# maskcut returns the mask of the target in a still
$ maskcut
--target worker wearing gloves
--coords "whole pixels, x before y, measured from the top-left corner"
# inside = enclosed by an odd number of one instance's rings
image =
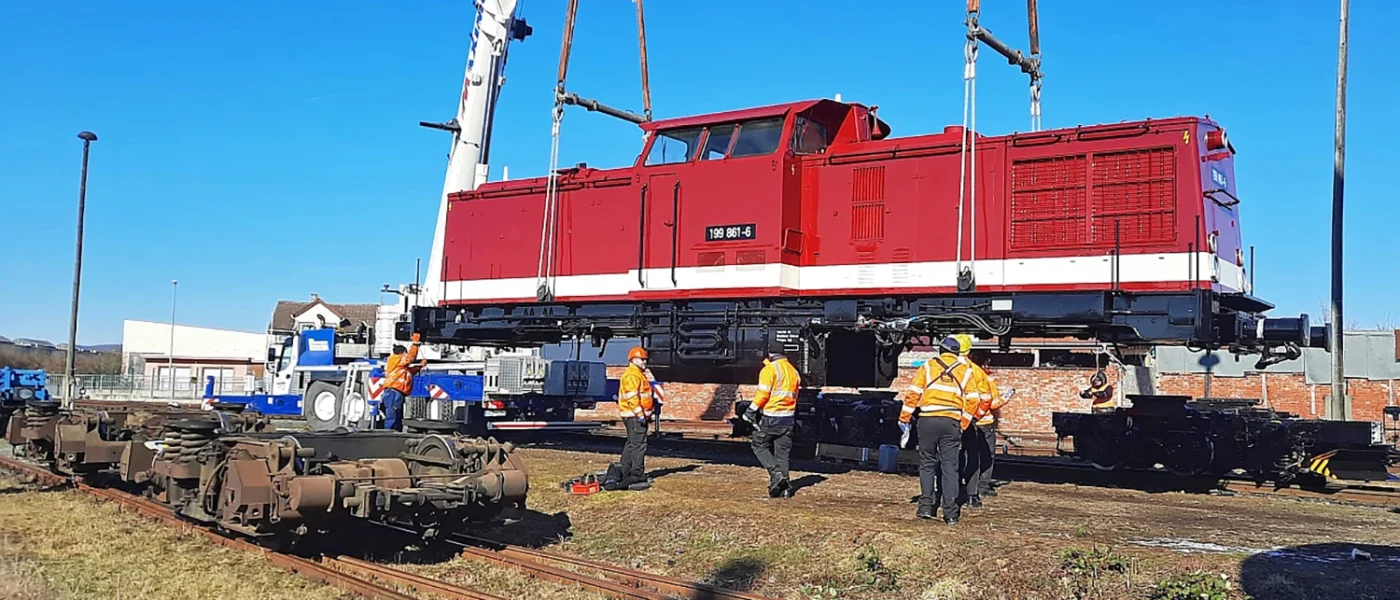
[[[770,497],[791,497],[792,493],[789,478],[789,457],[792,446],[797,394],[801,381],[800,375],[784,354],[780,344],[774,343],[760,375],[756,393],[745,414],[745,418],[757,428],[750,436],[751,445],[756,456],[769,475],[768,490]]]
[[[921,495],[916,516],[931,520],[935,515],[934,497],[935,483],[939,488],[945,523],[952,525],[958,521],[961,512],[957,502],[959,486],[959,459],[962,433],[969,425],[977,405],[976,391],[981,383],[976,377],[976,371],[959,357],[960,345],[957,339],[948,336],[940,344],[940,354],[921,365],[903,398],[903,406],[899,419],[903,437],[901,444],[907,443],[914,416],[918,414]]]
[[[413,333],[411,346],[407,349],[401,345],[395,345],[385,367],[385,380],[380,400],[385,412],[385,430],[402,431],[402,412],[405,398],[411,394],[414,375],[426,364],[426,359],[415,363],[421,343],[421,334]]]
[[[623,449],[620,465],[622,478],[618,483],[623,488],[646,482],[645,457],[647,446],[647,424],[653,408],[653,390],[646,370],[648,355],[643,347],[634,347],[629,351],[628,358],[629,365],[621,378],[618,393],[618,410],[626,431],[626,442]]]
[[[1096,413],[1101,412],[1111,412],[1115,409],[1114,392],[1113,387],[1108,384],[1107,377],[1103,370],[1099,368],[1090,379],[1090,387],[1080,392],[1080,398],[1091,399],[1091,411]]]

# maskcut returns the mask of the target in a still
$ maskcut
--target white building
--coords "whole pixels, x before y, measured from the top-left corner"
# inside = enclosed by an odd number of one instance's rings
[[[262,380],[267,353],[266,334],[180,325],[175,325],[173,338],[170,324],[126,319],[123,325],[122,354],[127,376],[142,376],[151,382],[147,389],[170,390],[173,376],[175,390],[201,390],[206,377],[214,376],[219,391],[243,390],[248,380]]]

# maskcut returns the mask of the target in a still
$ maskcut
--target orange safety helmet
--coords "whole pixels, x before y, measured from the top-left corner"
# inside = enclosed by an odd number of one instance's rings
[[[645,360],[648,358],[648,352],[643,348],[639,346],[638,347],[634,347],[629,351],[628,358],[628,362],[638,358]]]

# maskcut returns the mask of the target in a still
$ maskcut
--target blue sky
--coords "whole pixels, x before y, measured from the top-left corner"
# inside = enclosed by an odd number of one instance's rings
[[[171,278],[180,280],[180,323],[261,331],[276,299],[302,299],[314,292],[335,302],[376,301],[380,285],[412,280],[414,258],[426,258],[443,175],[448,134],[417,127],[417,121],[450,119],[465,61],[474,9],[466,2],[310,2],[188,3],[6,2],[0,10],[0,200],[6,225],[0,239],[0,336],[66,338],[78,171],[82,129],[96,131],[89,185],[80,343],[118,342],[123,318],[168,320]],[[1226,126],[1235,145],[1246,242],[1258,246],[1257,290],[1286,314],[1312,313],[1327,296],[1337,2],[1136,2],[1084,1],[1043,3],[1041,30],[1045,69],[1045,127],[1206,113]],[[845,99],[878,105],[897,136],[930,131],[961,120],[962,9],[960,1],[887,3],[873,10],[838,1],[653,0],[647,4],[653,102],[658,118],[839,94]],[[1393,256],[1398,206],[1390,181],[1395,98],[1400,97],[1386,27],[1400,16],[1394,2],[1353,2],[1348,130],[1347,319],[1368,327],[1387,321],[1400,285]],[[548,164],[551,91],[558,56],[564,0],[528,0],[522,10],[536,34],[512,47],[493,151],[492,178],[509,164],[512,178],[543,174]],[[615,105],[641,109],[632,3],[590,0],[580,9],[569,87]],[[638,151],[639,131],[627,123],[576,110],[565,118],[560,164],[623,165]],[[986,51],[979,70],[979,129],[992,135],[1028,128],[1025,77]],[[1024,1],[983,0],[983,24],[1019,48],[1025,45]]]

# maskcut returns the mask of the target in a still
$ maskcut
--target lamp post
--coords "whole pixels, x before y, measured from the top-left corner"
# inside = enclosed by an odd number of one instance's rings
[[[77,218],[75,259],[68,342],[65,365],[64,392],[65,405],[72,406],[74,394],[77,388],[75,380],[75,367],[76,337],[81,275],[86,186],[90,147],[91,143],[97,140],[97,136],[90,131],[81,131],[77,137],[83,140],[83,150]]]
[[[171,401],[175,401],[175,383],[176,379],[173,360],[174,356],[175,320],[176,310],[177,290],[178,280],[172,280],[172,294],[170,339],[168,357],[168,370],[170,374],[171,387],[170,394]]]

